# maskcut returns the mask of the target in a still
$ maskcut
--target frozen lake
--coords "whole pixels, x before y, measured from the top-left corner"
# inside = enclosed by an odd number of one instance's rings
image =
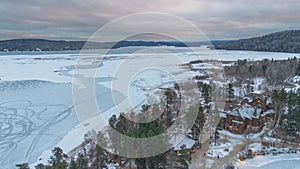
[[[83,140],[83,132],[78,126],[78,122],[76,114],[73,107],[72,88],[72,76],[74,72],[74,66],[78,57],[78,51],[64,52],[24,52],[16,52],[0,53],[0,163],[1,169],[12,169],[16,163],[21,163],[25,162],[30,163],[36,162],[41,155],[47,156],[52,148],[57,145],[61,146],[66,153]],[[117,66],[131,53],[140,48],[124,48],[112,50],[108,57],[100,67],[95,78],[95,89],[97,102],[101,104],[100,108],[104,115],[104,119],[108,119],[110,115],[117,112],[114,108],[114,104],[118,104],[126,97],[125,94],[110,89],[111,82],[119,79],[112,76]],[[130,91],[132,92],[131,98],[136,102],[133,104],[142,104],[147,100],[146,93],[159,85],[173,82],[166,74],[157,71],[151,75],[146,73],[138,75],[134,78]],[[285,59],[291,57],[300,57],[298,54],[259,52],[239,51],[217,51],[221,60],[231,60],[244,59],[257,60],[266,58],[271,59]],[[186,62],[193,60],[198,58],[190,51],[185,48],[159,47],[160,51],[167,49]],[[215,52],[203,47],[197,49],[202,59],[210,59],[217,55]],[[139,59],[139,55],[145,57],[164,57],[165,54],[159,53],[152,53],[148,51],[147,53],[140,53],[133,59]],[[184,72],[176,65],[168,65],[168,67],[174,66],[174,73],[180,73],[184,76]],[[113,104],[112,93],[118,96],[119,100]],[[69,140],[72,136],[72,143],[65,140]]]
[[[239,169],[285,169],[283,168],[290,169],[299,169],[300,163],[300,154],[283,154],[285,155],[281,155],[271,156],[273,155],[265,156],[258,156],[253,159],[246,160],[246,161],[241,163],[238,165]]]

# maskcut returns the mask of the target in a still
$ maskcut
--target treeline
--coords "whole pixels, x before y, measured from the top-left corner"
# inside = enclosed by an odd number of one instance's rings
[[[227,76],[235,77],[243,82],[250,78],[257,77],[265,77],[269,83],[269,84],[278,85],[282,84],[286,78],[299,74],[300,76],[300,61],[298,58],[294,57],[295,58],[290,58],[286,60],[278,60],[270,59],[272,60],[265,59],[262,61],[256,61],[238,60],[235,65],[229,67],[225,67],[225,72]]]
[[[222,44],[218,44],[214,45],[215,50],[216,49],[235,50],[240,50],[259,51],[278,52],[299,53],[300,53],[300,30],[287,30],[289,31],[285,31],[268,34],[264,36],[251,38],[247,39],[242,39],[232,42]]]
[[[55,147],[52,151],[52,155],[49,157],[48,164],[43,164],[41,163],[35,166],[35,169],[107,169],[110,161],[108,156],[108,152],[99,146],[95,144],[93,144],[88,148],[90,149],[84,149],[82,152],[78,153],[77,157],[75,158],[68,159],[69,157],[65,154],[61,148],[57,147]],[[30,169],[28,163],[24,163],[20,164],[18,164],[15,166],[19,169]]]
[[[179,47],[196,46],[200,46],[204,43],[205,44],[209,42],[186,42],[188,43],[177,41],[131,41],[109,42],[104,42],[98,43],[100,42],[73,41],[57,40],[35,39],[14,39],[12,40],[4,40],[0,41],[0,51],[40,51],[38,50],[47,51],[51,51],[74,50],[81,50],[82,48],[87,49],[108,49],[112,48],[112,49],[131,46],[170,46]]]
[[[38,50],[47,51],[51,51],[70,50],[79,50],[84,46],[85,42],[83,41],[59,41],[40,39],[15,39],[13,40],[6,40],[0,41],[0,51],[34,51]]]
[[[273,128],[273,134],[276,134],[276,136],[281,138],[290,140],[294,142],[296,141],[299,142],[300,132],[300,89],[293,91],[292,90],[288,92],[283,89],[279,91],[276,90],[272,92],[272,101],[274,105],[274,111],[275,109]]]

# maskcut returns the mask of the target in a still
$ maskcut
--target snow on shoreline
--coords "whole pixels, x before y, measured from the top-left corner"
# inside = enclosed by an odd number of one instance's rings
[[[83,142],[84,140],[84,135],[85,133],[83,129],[82,129],[80,125],[78,125],[70,131],[57,143],[55,147],[60,147],[63,151],[64,153],[68,153]],[[50,157],[52,154],[52,149],[42,152],[42,154],[37,158],[39,159],[35,162],[30,164],[30,167],[33,168],[37,165],[41,163],[44,164],[48,164],[48,161]]]

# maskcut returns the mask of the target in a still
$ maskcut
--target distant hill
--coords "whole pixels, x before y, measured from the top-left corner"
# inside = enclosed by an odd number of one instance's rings
[[[14,39],[10,40],[4,40],[0,41],[0,51],[35,51],[39,50],[44,51],[52,51],[71,50],[78,50],[82,49],[86,42],[84,41],[74,41],[56,40],[36,39]],[[89,42],[89,48],[92,49],[98,49],[110,47],[113,43],[105,43]]]
[[[258,51],[281,52],[296,53],[300,53],[300,30],[290,30],[268,34],[260,37],[255,37],[246,39],[234,40],[213,40],[209,42],[204,41],[200,42],[186,42],[186,43],[175,41],[121,41],[115,44],[114,42],[106,42],[102,43],[92,42],[88,42],[89,49],[117,48],[132,46],[165,46],[184,47],[188,46],[195,47],[203,45],[210,45],[212,44],[211,48],[219,49],[232,50],[241,50]],[[84,41],[73,41],[57,40],[35,39],[15,39],[11,40],[4,40],[0,41],[0,51],[34,51],[38,50],[47,51],[76,50],[81,50],[86,42]]]
[[[218,45],[228,43],[236,42],[238,40],[212,40],[211,39],[210,44],[207,43],[204,45],[211,45],[209,44],[215,45]]]
[[[11,40],[6,40],[0,41],[0,51],[26,51],[41,50],[45,51],[62,50],[78,50],[82,48],[85,42],[81,41],[59,41],[40,39],[15,39]]]
[[[285,31],[268,34],[260,37],[255,37],[246,39],[242,39],[228,43],[216,44],[214,46],[215,49],[236,50],[240,50],[259,51],[280,52],[296,53],[300,53],[300,30],[287,30],[289,31]]]
[[[87,41],[71,41],[57,40],[35,39],[14,39],[12,40],[4,40],[0,41],[0,52],[7,51],[35,51],[39,50],[44,51],[51,51],[74,50],[81,50]],[[175,41],[121,41],[115,44],[114,42],[107,42],[101,43],[93,42],[89,42],[88,49],[117,48],[132,46],[163,46],[186,47],[188,46],[195,47],[203,45],[220,44],[224,43],[233,42],[226,40],[215,40],[217,41],[205,42],[186,42],[186,43]]]
[[[35,39],[15,39],[11,40],[4,40],[0,41],[0,51],[35,51],[39,50],[44,51],[51,51],[72,50],[81,50],[84,46],[86,42],[87,41],[67,41],[61,40],[57,41],[57,40]],[[87,49],[95,49],[114,48],[118,48],[132,46],[169,46],[182,47],[186,47],[187,45],[181,42],[165,42],[145,41],[121,41],[117,43],[111,42],[106,42],[102,43],[94,42],[88,42],[88,48],[84,47]],[[191,42],[189,45],[197,46],[198,44],[200,47],[200,43],[195,42]]]

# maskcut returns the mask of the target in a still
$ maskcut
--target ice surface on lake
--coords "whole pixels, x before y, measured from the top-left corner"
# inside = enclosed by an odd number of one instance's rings
[[[57,51],[55,54],[37,55],[35,51],[34,55],[11,55],[0,53],[0,79],[5,80],[33,80],[31,79],[45,80],[55,82],[68,82],[72,81],[72,71],[74,67],[78,54],[65,54],[57,54]],[[228,51],[222,50],[214,51],[204,47],[195,48],[199,55],[200,56],[196,56],[192,51],[185,48],[159,47],[162,49],[167,49],[179,56],[183,61],[183,62],[187,62],[196,59],[215,59],[217,55],[222,60],[233,61],[238,59],[259,60],[267,58],[268,59],[285,59],[295,57],[299,58],[300,54],[288,53],[261,52],[249,51]],[[132,51],[137,48],[131,48],[130,47],[116,50],[118,52],[111,52],[107,57],[111,61],[115,60],[116,61],[126,57]],[[102,71],[108,70],[109,74],[111,72],[109,70],[114,70],[114,67],[104,67]]]
[[[36,162],[42,153],[51,149],[58,144],[66,151],[70,151],[72,143],[67,140],[75,140],[73,146],[83,140],[83,135],[78,134],[78,120],[73,108],[72,89],[72,78],[78,53],[74,52],[68,53],[49,52],[44,55],[37,53],[20,53],[10,53],[0,54],[0,163],[1,169],[12,169],[16,163],[21,163],[25,162],[30,163]],[[131,52],[141,49],[139,48],[124,48],[113,50],[105,59],[99,68],[95,78],[96,89],[95,90],[97,102],[102,105],[100,107],[106,121],[113,114],[118,112],[114,109],[114,105],[122,101],[126,96],[118,91],[111,91],[111,83],[119,80],[120,78],[114,76],[114,72],[126,57],[132,56]],[[133,78],[131,82],[130,88],[132,103],[136,106],[147,102],[147,94],[157,86],[163,84],[169,84],[173,80],[164,73],[155,72],[150,73],[140,74]],[[260,52],[238,51],[223,51],[221,50],[216,52],[222,60],[232,60],[243,59],[258,60],[266,58],[283,59],[295,56],[299,58],[298,54]],[[172,52],[185,63],[199,58],[191,51],[185,48],[163,47],[158,47],[161,49],[166,49]],[[215,59],[216,53],[204,47],[196,49],[200,55],[200,59]],[[138,53],[134,59],[139,59],[139,56],[160,57],[164,57],[162,53],[152,53],[148,51],[147,53]],[[185,77],[184,69],[180,69],[178,65],[173,65],[175,72]],[[120,97],[119,102],[113,104],[111,92],[113,92]]]
[[[256,156],[255,158],[246,160],[247,161],[240,162],[238,165],[239,169],[285,169],[283,168],[290,169],[299,169],[300,163],[300,155],[298,154],[281,154],[283,155],[279,155],[273,156],[274,155],[262,156]]]
[[[30,81],[22,81],[0,82],[0,89],[0,138],[0,162],[1,168],[12,168],[15,163],[36,161],[38,157],[44,150],[52,148],[66,133],[66,131],[71,130],[76,125],[77,120],[72,108],[71,91],[71,84],[61,84],[35,80]]]

